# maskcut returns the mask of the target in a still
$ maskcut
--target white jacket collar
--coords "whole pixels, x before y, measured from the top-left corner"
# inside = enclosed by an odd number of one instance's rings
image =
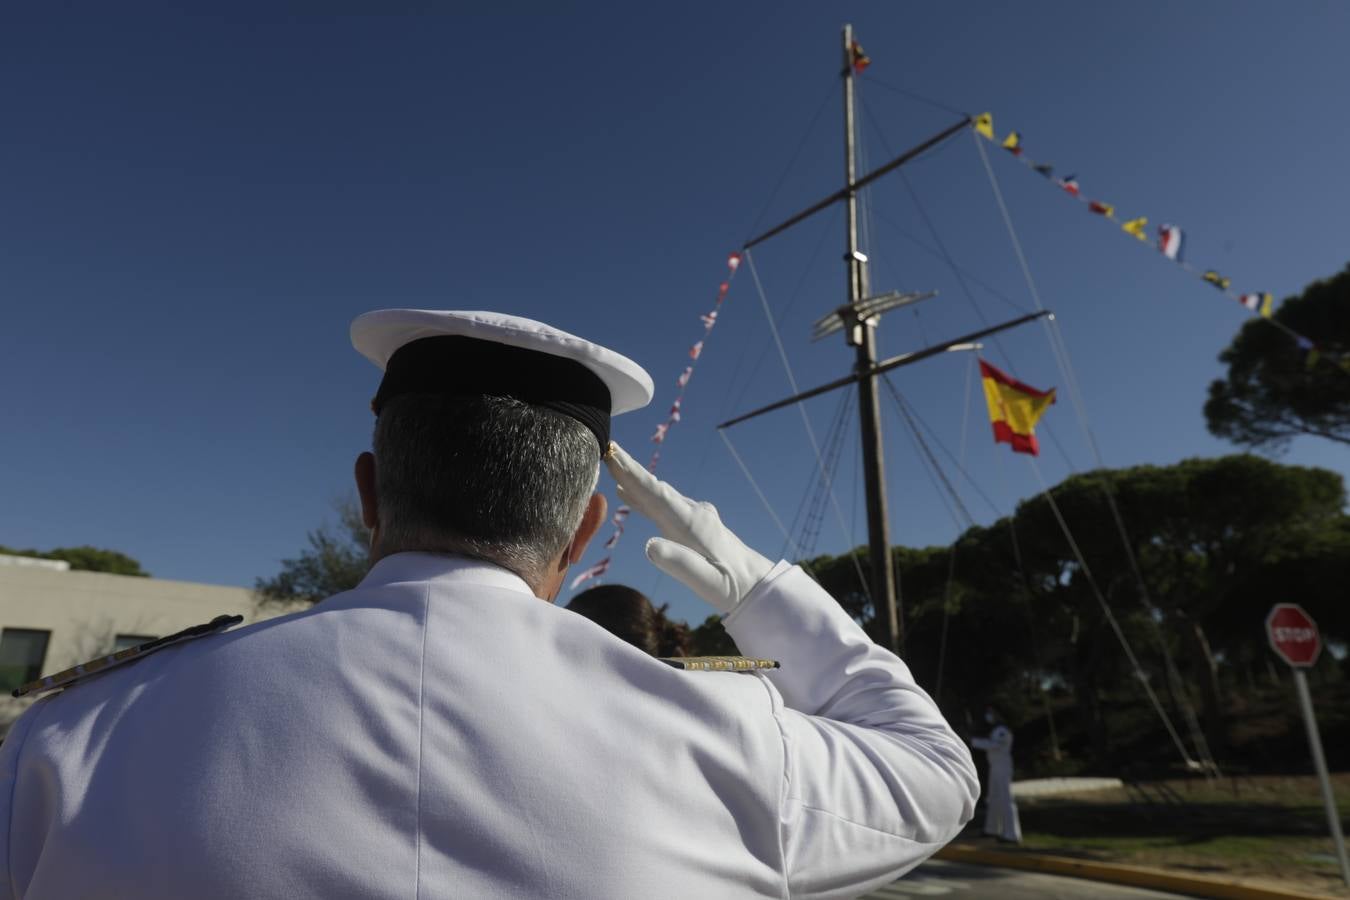
[[[419,552],[401,552],[383,558],[376,563],[361,581],[360,588],[376,587],[405,582],[450,581],[495,587],[534,596],[533,591],[522,578],[506,569],[486,561],[461,556]]]

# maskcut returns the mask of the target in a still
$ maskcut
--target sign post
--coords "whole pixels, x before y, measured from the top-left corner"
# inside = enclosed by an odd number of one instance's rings
[[[1318,729],[1304,670],[1314,665],[1320,653],[1321,643],[1316,623],[1298,604],[1282,603],[1274,606],[1266,620],[1267,633],[1272,649],[1291,666],[1299,700],[1307,731],[1314,763],[1319,779],[1330,830],[1344,882],[1350,887],[1350,866]]]

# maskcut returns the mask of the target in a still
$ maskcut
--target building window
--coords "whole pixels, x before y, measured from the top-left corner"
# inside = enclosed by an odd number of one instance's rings
[[[5,628],[0,634],[0,689],[7,693],[23,684],[41,676],[51,631],[14,628]]]
[[[123,634],[116,634],[113,652],[117,652],[144,643],[157,639],[151,635]]]

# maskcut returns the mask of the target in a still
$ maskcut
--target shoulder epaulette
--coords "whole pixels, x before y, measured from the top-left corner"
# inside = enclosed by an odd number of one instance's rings
[[[220,615],[207,623],[193,626],[173,634],[142,643],[29,682],[13,690],[12,696],[18,698],[70,686],[83,678],[122,664],[136,660],[173,644],[210,635],[243,622],[243,615]]]
[[[733,656],[697,656],[695,657],[678,657],[658,658],[660,661],[679,669],[695,671],[745,671],[780,668],[779,662],[774,660]]]

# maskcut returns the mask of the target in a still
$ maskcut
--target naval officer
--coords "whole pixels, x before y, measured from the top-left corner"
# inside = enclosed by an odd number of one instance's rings
[[[852,897],[896,877],[938,850],[971,817],[978,787],[970,754],[898,657],[876,645],[799,567],[770,561],[738,541],[709,504],[692,502],[613,448],[606,461],[621,500],[657,525],[647,556],[715,607],[742,651],[782,665],[749,673],[681,671],[550,602],[605,517],[605,500],[595,489],[612,416],[650,401],[652,381],[638,365],[611,351],[534,321],[492,313],[386,310],[360,316],[351,327],[355,347],[382,369],[372,453],[360,454],[355,473],[365,520],[373,532],[370,572],[359,586],[303,612],[169,646],[51,691],[17,721],[0,750],[0,896],[40,900],[79,898],[429,898]]]
[[[1021,843],[1020,819],[1012,790],[1013,770],[1012,750],[1013,734],[993,707],[985,709],[985,721],[992,728],[989,736],[971,738],[972,747],[985,751],[988,763],[988,783],[985,795],[986,813],[983,828],[983,833],[1006,843]]]

